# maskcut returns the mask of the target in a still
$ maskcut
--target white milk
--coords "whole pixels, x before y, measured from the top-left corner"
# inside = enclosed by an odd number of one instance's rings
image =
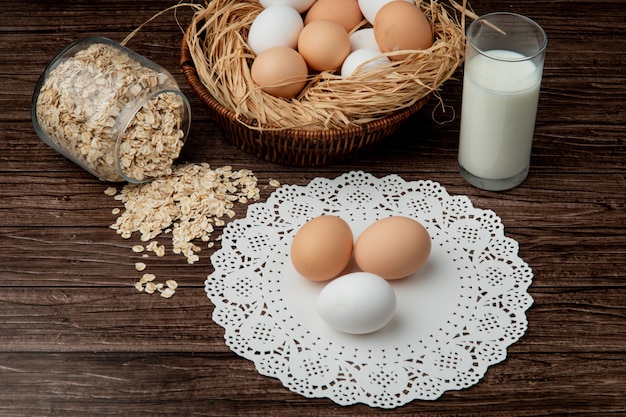
[[[505,179],[518,175],[528,168],[532,144],[541,79],[541,69],[529,60],[515,62],[494,60],[477,53],[465,66],[459,151],[459,164],[470,173],[477,177],[493,180]],[[505,59],[523,58],[522,54],[506,50],[493,50],[485,52],[489,55]]]

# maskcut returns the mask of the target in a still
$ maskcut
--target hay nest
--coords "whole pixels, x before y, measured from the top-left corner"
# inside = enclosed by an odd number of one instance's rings
[[[312,74],[304,90],[294,99],[277,98],[264,92],[251,80],[250,67],[255,56],[247,44],[248,31],[253,20],[263,9],[259,1],[213,0],[205,5],[197,7],[184,39],[199,79],[211,96],[221,105],[235,113],[236,119],[251,129],[264,131],[268,130],[297,129],[311,131],[348,129],[378,120],[423,103],[425,98],[437,93],[443,83],[451,77],[463,60],[465,44],[464,27],[464,6],[460,18],[454,10],[459,10],[458,5],[452,1],[453,8],[447,7],[435,0],[426,1],[416,0],[416,5],[422,9],[431,23],[436,40],[428,50],[413,51],[408,57],[355,74],[346,80],[329,71]],[[357,29],[369,25],[364,21]],[[393,52],[384,55],[391,56]]]

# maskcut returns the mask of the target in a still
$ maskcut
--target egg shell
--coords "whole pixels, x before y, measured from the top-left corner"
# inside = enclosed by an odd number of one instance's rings
[[[350,34],[351,52],[360,49],[371,49],[380,51],[380,49],[374,35],[374,31],[373,28],[363,28],[365,29],[360,29]]]
[[[379,10],[385,5],[393,1],[399,1],[397,0],[358,0],[359,6],[363,15],[370,24],[373,24],[376,16]],[[414,4],[412,0],[402,0],[409,3]]]
[[[361,270],[379,275],[388,280],[405,278],[417,272],[427,261],[430,254],[432,245],[430,235],[424,226],[412,218],[400,216],[393,216],[376,221],[365,229],[358,237],[354,247],[354,260]]]
[[[366,49],[358,49],[358,50],[351,52],[344,61],[341,70],[341,77],[345,79],[351,76],[357,69],[360,65],[365,64],[358,71],[366,71],[389,62],[391,61],[386,56],[382,56],[380,50]]]
[[[325,281],[336,277],[347,267],[351,260],[354,239],[350,226],[342,219],[336,216],[324,215],[311,219],[299,228],[295,235],[290,248],[290,255],[293,266],[300,275],[312,281]]]
[[[303,20],[301,16],[293,7],[281,5],[276,6],[271,6],[262,10],[255,18],[250,26],[248,34],[248,45],[253,52],[258,55],[266,49],[275,46],[287,46],[295,49],[296,48],[299,35],[304,26]]]
[[[391,52],[403,50],[423,50],[429,48],[433,43],[433,35],[431,26],[429,21],[425,14],[420,10],[418,6],[402,1],[393,1],[383,6],[379,11],[373,24],[375,37],[381,51],[386,52]],[[410,53],[390,56],[391,60],[400,60],[406,58]]]
[[[251,76],[254,82],[259,86],[267,93],[277,97],[290,98],[294,97],[300,93],[306,84],[308,73],[308,68],[306,63],[300,54],[293,49],[285,46],[277,46],[265,50],[254,59],[251,68]]]
[[[390,322],[394,315],[397,307],[397,299],[394,290],[386,280],[374,274],[363,272],[354,272],[337,278],[326,285],[318,295],[316,306],[318,313],[324,322],[339,331],[352,334],[365,334],[374,332],[381,329]]]
[[[292,7],[298,11],[299,13],[303,13],[308,10],[315,1],[316,0],[259,0],[260,4],[265,8],[278,5],[284,5]]]
[[[349,32],[363,20],[363,16],[359,7],[357,0],[317,0],[310,8],[305,17],[304,22],[305,26],[315,20],[326,19],[332,20],[339,23]]]
[[[334,71],[340,68],[343,62],[350,52],[350,42],[348,33],[343,26],[334,21],[326,19],[321,19],[313,21],[305,26],[301,32],[298,41],[298,50],[306,61],[310,68],[316,71]]]

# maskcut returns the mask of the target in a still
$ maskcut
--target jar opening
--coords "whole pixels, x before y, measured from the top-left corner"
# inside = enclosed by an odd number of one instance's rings
[[[117,133],[116,150],[116,164],[120,174],[125,180],[136,183],[148,181],[157,177],[171,173],[171,167],[180,154],[190,127],[190,106],[185,96],[177,90],[158,90],[134,100],[133,105],[128,105],[120,115],[115,129]]]

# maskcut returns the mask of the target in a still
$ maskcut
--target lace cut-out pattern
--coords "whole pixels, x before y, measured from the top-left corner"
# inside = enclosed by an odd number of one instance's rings
[[[245,218],[229,223],[222,234],[222,248],[211,257],[215,270],[205,281],[206,294],[214,305],[213,320],[225,329],[225,342],[234,353],[253,361],[260,374],[279,379],[288,389],[307,397],[326,397],[341,405],[361,403],[380,408],[394,408],[415,400],[435,400],[447,391],[467,388],[477,383],[489,367],[504,360],[509,346],[522,337],[527,328],[526,311],[533,301],[527,290],[533,279],[532,269],[518,255],[518,243],[505,235],[501,220],[493,211],[475,208],[467,196],[450,196],[440,184],[430,181],[406,181],[395,174],[379,178],[357,170],[332,179],[316,178],[305,186],[289,185],[277,189],[266,202],[250,205]],[[288,251],[295,232],[307,221],[323,214],[337,215],[347,221],[356,238],[365,228],[378,219],[394,215],[411,217],[423,224],[430,234],[434,247],[427,264],[413,276],[391,283],[398,298],[398,309],[391,323],[377,332],[359,336],[344,334],[326,326],[315,312],[315,299],[325,283],[315,283],[300,277],[291,264]]]

